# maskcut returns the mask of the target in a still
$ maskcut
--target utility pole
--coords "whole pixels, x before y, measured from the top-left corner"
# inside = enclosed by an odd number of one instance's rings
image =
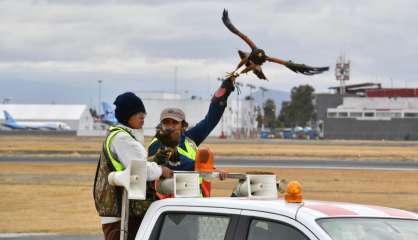
[[[100,108],[101,100],[101,89],[102,85],[101,87],[103,81],[102,80],[98,80],[98,110],[97,112],[100,117],[101,113],[101,108],[100,110],[101,106]]]
[[[261,127],[262,129],[260,130],[264,131],[264,116],[265,118],[264,113],[264,95],[267,90],[268,92],[268,89],[263,87],[259,87],[259,88],[262,92],[262,97],[261,112],[262,116]]]
[[[335,69],[335,72],[336,80],[340,82],[340,93],[343,97],[345,94],[345,82],[349,80],[350,80],[350,64],[351,64],[350,60],[346,59],[345,56],[342,55],[338,57]]]
[[[236,114],[237,112],[236,127],[236,134],[237,138],[240,138],[240,133],[239,122],[240,110],[239,97],[238,90],[236,95],[237,97],[236,102],[237,100],[236,106],[237,104],[237,110]],[[236,81],[235,84],[238,88],[242,87],[244,85],[241,83]]]
[[[178,70],[178,66],[175,66],[174,69],[174,93],[177,94],[177,80]]]
[[[253,97],[252,94],[252,90],[256,88],[256,86],[251,84],[248,84],[247,82],[246,87],[250,88],[250,97],[252,98]]]
[[[250,129],[249,134],[250,138],[252,138],[254,134],[255,131],[253,130],[257,127],[254,127],[255,120],[256,114],[256,112],[254,108],[254,104],[253,89],[257,88],[256,87],[255,85],[249,84],[247,82],[246,87],[250,88],[250,109],[249,113],[250,121]]]

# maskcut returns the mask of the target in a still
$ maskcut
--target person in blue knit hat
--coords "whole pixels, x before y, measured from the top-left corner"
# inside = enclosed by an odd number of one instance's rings
[[[147,161],[147,153],[144,144],[143,126],[146,113],[145,107],[141,99],[132,92],[127,92],[118,96],[114,102],[116,106],[115,115],[119,123],[115,126],[110,127],[104,142],[97,168],[96,173],[93,192],[96,209],[101,219],[102,228],[105,236],[105,240],[112,240],[119,239],[120,235],[121,215],[121,200],[123,189],[124,188],[110,185],[108,181],[108,176],[111,171],[122,171],[134,160],[146,161],[147,163],[147,181],[151,181],[161,177],[172,177],[172,171],[167,167],[158,165],[157,163]],[[150,203],[146,201],[139,201],[135,200],[130,202],[130,208],[128,224],[128,239],[134,239],[143,217]]]

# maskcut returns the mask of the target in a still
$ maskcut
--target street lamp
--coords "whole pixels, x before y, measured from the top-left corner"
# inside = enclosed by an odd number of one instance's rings
[[[236,81],[235,84],[238,90],[236,95],[237,97],[236,101],[237,109],[236,115],[237,113],[236,126],[236,138],[240,138],[240,123],[239,119],[240,115],[240,110],[239,95],[239,91],[240,87],[245,86],[241,83]]]
[[[264,94],[267,90],[268,92],[268,89],[264,87],[259,87],[259,88],[262,92],[262,96],[264,100]]]
[[[177,80],[178,76],[178,66],[175,66],[174,69],[174,80],[173,78],[174,82],[174,94],[177,94],[177,82],[178,78]]]
[[[254,101],[253,92],[252,92],[256,87],[255,85],[246,83],[246,87],[250,88],[250,100],[249,98],[250,104],[250,109],[249,113],[250,121],[249,134],[250,138],[252,138],[255,131],[254,127],[255,119],[256,115],[255,110],[253,105]]]
[[[264,131],[264,116],[265,118],[264,113],[265,115],[264,110],[264,94],[267,90],[268,92],[268,89],[264,87],[259,87],[259,88],[262,92],[262,102],[261,106],[262,118],[262,123],[261,125],[262,129],[260,130]]]
[[[98,80],[98,115],[101,116],[100,103],[101,105],[101,86],[103,81],[102,80]]]
[[[252,84],[248,84],[247,82],[246,87],[250,88],[250,97],[253,98],[252,94],[252,90],[256,88],[256,86]]]

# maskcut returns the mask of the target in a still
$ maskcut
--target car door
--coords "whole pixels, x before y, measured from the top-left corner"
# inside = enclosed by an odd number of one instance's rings
[[[289,217],[282,215],[274,214],[258,211],[243,210],[237,227],[234,235],[236,240],[284,240],[319,240],[314,234],[314,233],[297,221]]]

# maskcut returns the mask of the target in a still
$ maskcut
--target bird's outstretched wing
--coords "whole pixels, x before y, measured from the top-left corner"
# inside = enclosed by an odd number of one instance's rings
[[[257,66],[257,68],[256,66],[254,70],[253,68],[253,72],[259,79],[263,80],[267,80],[267,79],[262,70],[261,66]]]
[[[251,49],[257,48],[254,42],[248,37],[239,31],[231,22],[228,15],[228,12],[225,8],[223,12],[222,20],[225,26],[233,33],[237,35],[249,45]]]
[[[312,67],[304,64],[300,64],[294,63],[291,61],[287,61],[280,59],[272,57],[268,57],[267,55],[266,59],[267,61],[272,62],[273,62],[284,65],[285,66],[291,70],[296,73],[300,73],[306,75],[313,75],[321,73],[329,70],[329,67]]]
[[[241,59],[244,59],[249,57],[250,55],[250,53],[239,50],[238,49],[238,53]]]

